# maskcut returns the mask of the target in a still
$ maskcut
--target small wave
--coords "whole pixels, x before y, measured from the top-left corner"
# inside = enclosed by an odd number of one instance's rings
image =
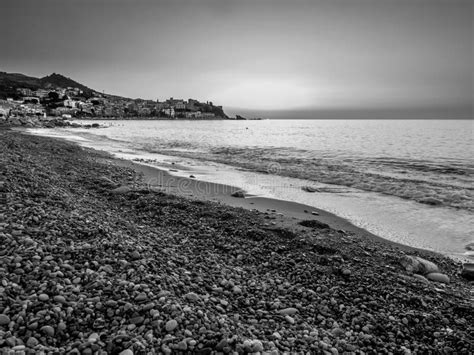
[[[313,152],[300,150],[296,153],[283,148],[218,147],[208,151],[195,152],[192,148],[187,151],[179,151],[167,145],[166,154],[181,156],[206,161],[212,161],[235,166],[247,170],[310,180],[327,184],[343,186],[395,196],[434,206],[449,207],[474,211],[474,193],[472,173],[469,167],[465,168],[456,168],[442,167],[441,163],[431,162],[413,162],[386,158],[368,159],[353,157],[338,157],[335,153]],[[407,173],[398,176],[389,169],[394,166],[403,167]],[[464,176],[465,182],[461,185],[457,184],[456,176]],[[378,166],[379,171],[374,171],[380,161],[386,161],[383,165],[385,169]],[[441,175],[448,175],[445,179],[440,178]],[[420,175],[418,171],[423,171],[425,175]]]
[[[368,162],[378,165],[383,165],[390,168],[403,169],[440,174],[459,175],[470,175],[474,174],[474,166],[470,165],[467,162],[461,166],[460,163],[452,162],[448,165],[446,160],[444,165],[437,162],[422,160],[417,160],[397,159],[385,157],[376,158],[368,159]]]

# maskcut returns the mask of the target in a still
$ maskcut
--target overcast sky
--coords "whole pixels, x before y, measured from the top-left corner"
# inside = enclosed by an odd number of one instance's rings
[[[0,0],[0,70],[38,76],[44,76],[54,72],[63,74],[94,89],[132,98],[163,99],[169,97],[211,100],[226,107],[246,108],[252,111],[293,110],[303,112],[323,110],[381,110],[459,112],[463,115],[472,115],[473,89],[473,0],[180,0],[29,0]]]

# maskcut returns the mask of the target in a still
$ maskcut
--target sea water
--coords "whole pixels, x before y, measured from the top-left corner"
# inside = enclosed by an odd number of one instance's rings
[[[87,146],[104,149],[126,158],[146,158],[160,164],[176,163],[186,168],[174,173],[188,176],[191,172],[199,179],[238,186],[253,194],[300,202],[330,211],[382,237],[406,244],[458,256],[470,256],[464,247],[474,241],[474,151],[473,122],[466,120],[272,120],[250,121],[168,121],[145,120],[141,121],[93,121],[107,127],[99,129],[40,129],[36,133],[61,136]],[[306,192],[308,186],[316,192]]]

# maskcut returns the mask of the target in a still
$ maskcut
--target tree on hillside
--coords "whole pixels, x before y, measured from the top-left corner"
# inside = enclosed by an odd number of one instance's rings
[[[60,98],[58,93],[53,91],[52,91],[48,93],[48,97],[50,101],[55,102],[60,101]]]

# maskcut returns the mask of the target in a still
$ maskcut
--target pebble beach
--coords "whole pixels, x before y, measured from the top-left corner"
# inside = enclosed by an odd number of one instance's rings
[[[52,138],[31,136],[0,127],[0,354],[66,353],[75,354],[271,354],[294,353],[329,354],[423,354],[428,353],[469,354],[474,352],[474,301],[473,283],[460,275],[462,265],[457,261],[429,251],[404,248],[348,230],[334,229],[309,214],[306,220],[280,225],[272,222],[272,212],[238,208],[222,203],[181,196],[150,187],[140,172],[117,162],[111,155]]]

